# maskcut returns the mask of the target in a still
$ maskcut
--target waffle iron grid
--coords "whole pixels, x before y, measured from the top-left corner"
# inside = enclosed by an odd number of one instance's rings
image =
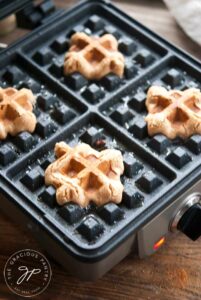
[[[179,139],[171,141],[162,135],[158,135],[152,138],[148,136],[144,118],[146,114],[145,103],[146,91],[150,84],[162,85],[169,89],[174,88],[182,89],[193,86],[200,88],[200,72],[150,36],[149,37],[135,24],[118,15],[104,4],[92,4],[87,3],[84,7],[78,8],[70,14],[64,14],[56,26],[52,24],[28,40],[24,40],[23,44],[12,52],[6,54],[6,60],[1,60],[0,83],[2,87],[13,86],[17,88],[26,87],[32,89],[37,96],[37,104],[35,110],[38,120],[36,130],[33,135],[25,132],[14,138],[10,137],[0,143],[0,176],[4,179],[19,192],[24,200],[29,202],[40,210],[44,219],[52,224],[68,240],[78,247],[86,250],[98,248],[115,236],[130,223],[133,222],[153,204],[159,201],[161,197],[200,165],[201,141],[201,136],[194,136],[183,142]],[[121,177],[125,187],[122,204],[118,205],[110,203],[98,208],[92,203],[85,210],[70,202],[62,207],[57,206],[55,198],[55,191],[53,187],[45,187],[43,177],[45,168],[54,158],[53,150],[55,143],[63,140],[73,146],[80,141],[87,142],[96,148],[96,140],[105,140],[105,146],[121,150],[124,156],[125,174]],[[72,33],[78,31],[83,31],[87,33],[101,35],[105,33],[113,33],[119,41],[119,48],[126,57],[126,65],[124,77],[120,79],[113,75],[108,75],[99,82],[95,81],[89,82],[78,73],[64,78],[62,74],[62,66],[64,55],[68,48],[68,41]]]

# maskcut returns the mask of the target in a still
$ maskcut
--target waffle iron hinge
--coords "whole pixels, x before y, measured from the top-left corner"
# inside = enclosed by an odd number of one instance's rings
[[[30,1],[24,8],[16,13],[17,23],[18,27],[20,27],[26,29],[33,29],[41,25],[50,21],[63,11],[62,9],[56,9],[55,5],[53,0],[43,0],[38,4],[34,4],[34,2]]]
[[[201,180],[200,180],[178,198],[173,200],[172,203],[141,229],[137,232],[138,253],[139,257],[143,258],[150,255],[154,253],[163,245],[167,238],[179,230],[181,231],[194,241],[196,239],[191,237],[197,237],[201,235],[201,219],[198,215],[197,219],[200,219],[200,223],[198,220],[195,224],[195,209],[198,208],[194,206],[199,206],[201,202]],[[178,225],[183,216],[183,224],[185,220],[187,228],[183,225],[186,231],[180,229]],[[200,214],[201,206],[197,212]],[[187,212],[189,209],[189,218]],[[191,220],[192,220],[193,218],[193,225]],[[187,232],[189,233],[190,230],[190,234],[185,233]],[[194,214],[192,218],[192,213]]]

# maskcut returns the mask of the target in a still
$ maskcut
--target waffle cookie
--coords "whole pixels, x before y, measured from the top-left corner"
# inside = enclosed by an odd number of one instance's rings
[[[55,161],[48,166],[45,172],[45,181],[46,185],[52,185],[57,189],[56,193],[56,197],[58,204],[62,205],[67,202],[73,201],[83,207],[87,206],[91,200],[99,206],[111,201],[118,203],[122,200],[123,185],[121,184],[120,177],[124,170],[123,159],[120,151],[111,149],[104,150],[100,152],[95,150],[85,143],[79,144],[76,147],[72,148],[63,142],[55,144],[55,154],[57,158]]]
[[[106,34],[101,37],[94,36],[90,37],[84,33],[80,32],[74,34],[71,38],[70,44],[70,48],[65,57],[64,64],[64,74],[67,75],[77,72],[81,73],[85,77],[90,80],[96,79],[98,80],[110,73],[113,73],[121,77],[123,76],[124,68],[124,58],[122,54],[118,50],[118,43],[114,36],[110,34]]]
[[[201,134],[201,93],[199,89],[191,88],[187,89],[183,91],[173,90],[168,91],[162,87],[153,86],[149,88],[146,101],[146,106],[149,113],[145,119],[147,123],[148,127],[148,132],[151,136],[156,134],[161,133],[171,139],[178,137],[185,139],[189,137],[194,134]]]
[[[14,136],[23,131],[33,132],[35,128],[36,124],[36,116],[32,113],[33,107],[35,103],[35,98],[31,90],[23,88],[24,89],[19,90],[12,88],[8,88],[4,89],[0,88],[0,141],[6,138],[8,134]]]

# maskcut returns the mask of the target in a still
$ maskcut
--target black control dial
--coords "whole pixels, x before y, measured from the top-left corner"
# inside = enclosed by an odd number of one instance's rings
[[[187,236],[192,240],[194,241],[200,237],[201,233],[201,204],[197,203],[190,207],[183,215],[179,221],[177,225],[177,229],[184,233]]]

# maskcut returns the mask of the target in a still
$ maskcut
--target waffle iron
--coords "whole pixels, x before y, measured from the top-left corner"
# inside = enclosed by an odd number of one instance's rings
[[[185,141],[178,139],[171,141],[161,134],[149,138],[144,118],[146,114],[145,103],[147,89],[152,84],[181,89],[201,86],[200,62],[172,45],[121,11],[108,1],[89,0],[84,1],[34,30],[22,40],[0,52],[0,87],[14,86],[19,89],[23,87],[30,88],[37,97],[35,112],[37,119],[37,125],[34,134],[24,132],[0,142],[0,184],[1,210],[11,218],[30,230],[44,249],[65,268],[78,277],[85,280],[95,280],[104,274],[132,251],[142,258],[157,251],[168,236],[179,230],[195,241],[201,234],[201,186],[200,182],[201,172],[201,136],[195,135]],[[120,205],[109,203],[101,207],[96,207],[92,202],[85,210],[71,202],[61,207],[56,204],[54,188],[44,186],[44,170],[54,159],[53,151],[55,142],[64,141],[73,146],[82,140],[97,149],[112,148],[121,150],[124,158],[125,172],[121,179],[124,185],[123,201]],[[63,76],[63,60],[71,35],[77,31],[99,35],[110,32],[118,39],[120,51],[124,54],[126,61],[124,76],[122,80],[114,75],[108,75],[100,81],[88,81],[81,75],[77,73],[67,77]]]

